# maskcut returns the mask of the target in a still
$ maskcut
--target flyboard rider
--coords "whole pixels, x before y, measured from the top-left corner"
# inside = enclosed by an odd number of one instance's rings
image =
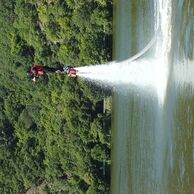
[[[37,82],[38,78],[43,76],[47,74],[54,73],[62,73],[69,76],[70,77],[75,78],[76,76],[76,70],[72,67],[68,66],[62,67],[52,67],[37,65],[35,65],[31,67],[27,72],[27,76],[30,77],[31,80],[35,82],[36,80]]]

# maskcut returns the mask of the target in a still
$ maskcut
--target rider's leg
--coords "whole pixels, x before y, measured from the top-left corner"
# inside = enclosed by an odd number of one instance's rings
[[[63,66],[63,70],[67,73],[69,73],[70,69],[70,67],[69,66],[65,66],[64,68]]]
[[[63,67],[54,67],[56,68],[45,66],[44,69],[45,73],[52,73],[59,72],[63,72]]]
[[[44,66],[44,72],[47,73],[54,73],[56,71],[55,68],[50,67],[46,66]]]

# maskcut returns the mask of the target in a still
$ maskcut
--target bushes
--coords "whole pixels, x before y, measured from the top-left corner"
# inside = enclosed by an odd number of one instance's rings
[[[11,1],[3,1],[0,5],[0,23],[3,28],[0,29],[0,63],[0,106],[1,110],[0,117],[0,193],[22,193],[32,187],[38,187],[48,193],[108,193],[109,189],[110,147],[110,124],[104,127],[105,120],[110,120],[110,115],[102,114],[102,100],[106,94],[102,89],[79,79],[75,80],[69,79],[61,75],[53,75],[34,84],[26,80],[25,75],[26,69],[35,63],[52,66],[65,65],[73,65],[78,66],[98,63],[109,60],[111,55],[110,49],[105,43],[111,38],[111,10],[108,10],[112,1],[88,1],[82,0],[76,1],[46,0],[13,0]],[[106,166],[107,176],[103,175],[102,166]]]

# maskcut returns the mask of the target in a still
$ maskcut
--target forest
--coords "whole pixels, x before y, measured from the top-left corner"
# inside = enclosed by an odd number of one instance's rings
[[[0,7],[0,111],[0,193],[9,194],[22,194],[34,189],[40,193],[44,193],[105,194],[110,192],[110,169],[111,161],[110,150],[111,142],[110,135],[111,110],[103,111],[103,99],[112,94],[100,87],[79,78],[71,79],[60,74],[51,75],[33,84],[26,76],[26,71],[34,64],[46,65],[52,67],[69,65],[76,66],[99,64],[111,60],[112,56],[112,0],[0,0]]]

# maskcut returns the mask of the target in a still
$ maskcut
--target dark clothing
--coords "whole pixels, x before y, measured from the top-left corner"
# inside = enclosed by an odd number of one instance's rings
[[[44,71],[45,73],[49,73],[62,72],[64,71],[63,67],[58,67],[54,68],[52,67],[44,66]]]
[[[36,77],[43,76],[45,74],[49,73],[62,72],[64,71],[63,67],[58,67],[54,68],[52,67],[44,66],[34,65],[36,66],[32,66],[30,72],[30,73],[32,77]]]

